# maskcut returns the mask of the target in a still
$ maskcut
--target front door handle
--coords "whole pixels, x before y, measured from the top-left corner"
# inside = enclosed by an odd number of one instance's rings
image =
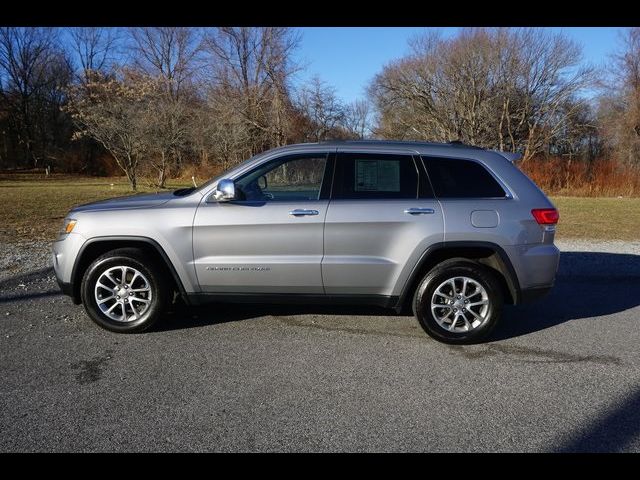
[[[295,209],[291,211],[290,210],[289,215],[296,216],[312,216],[317,215],[320,213],[316,210],[300,209]]]
[[[434,214],[435,210],[431,208],[408,208],[404,210],[405,215],[406,214],[417,215],[430,214]]]

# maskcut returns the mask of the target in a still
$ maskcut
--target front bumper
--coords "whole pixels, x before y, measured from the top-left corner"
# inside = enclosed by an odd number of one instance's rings
[[[66,283],[56,276],[56,279],[59,286],[63,294],[72,297],[74,296],[73,291],[73,287],[71,283]]]
[[[52,262],[57,282],[64,294],[72,297],[77,304],[74,292],[72,275],[73,271],[73,267],[79,251],[86,239],[82,235],[71,233],[54,242],[52,248]]]

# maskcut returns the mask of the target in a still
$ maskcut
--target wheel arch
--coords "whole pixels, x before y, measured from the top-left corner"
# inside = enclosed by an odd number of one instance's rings
[[[168,256],[160,244],[153,239],[147,237],[131,236],[105,236],[87,240],[80,249],[73,265],[71,276],[71,296],[75,304],[81,304],[81,286],[83,275],[94,260],[105,253],[120,248],[138,248],[156,260],[165,271],[172,287],[178,292],[185,302],[189,302],[183,283]]]
[[[434,244],[427,248],[411,271],[402,289],[396,309],[400,310],[406,307],[422,278],[438,264],[448,259],[461,257],[475,261],[487,267],[496,272],[504,295],[505,303],[512,304],[518,304],[521,300],[521,291],[516,272],[506,252],[498,245],[490,242],[474,241],[455,241],[453,242],[443,242]]]

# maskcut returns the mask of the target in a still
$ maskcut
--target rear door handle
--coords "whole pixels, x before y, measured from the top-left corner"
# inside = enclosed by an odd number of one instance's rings
[[[295,209],[291,211],[290,210],[289,215],[296,216],[312,216],[317,215],[320,213],[316,210],[300,209]]]
[[[430,214],[434,214],[435,210],[431,208],[408,208],[404,210],[405,215],[406,214],[417,215]]]

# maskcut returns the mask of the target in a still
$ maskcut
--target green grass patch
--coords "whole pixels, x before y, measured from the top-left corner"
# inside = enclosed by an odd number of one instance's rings
[[[550,198],[560,212],[560,220],[558,225],[556,238],[578,238],[604,240],[640,240],[640,198],[619,198],[555,197]]]

